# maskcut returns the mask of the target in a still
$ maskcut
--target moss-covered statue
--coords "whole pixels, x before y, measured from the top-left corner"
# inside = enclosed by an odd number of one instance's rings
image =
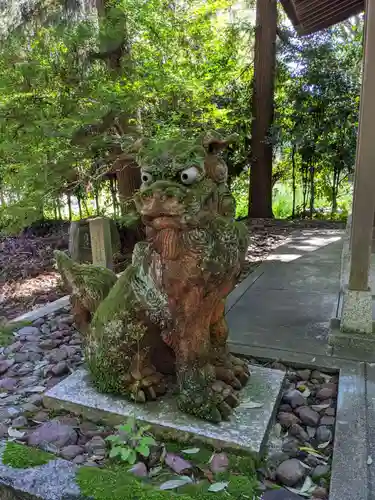
[[[58,267],[66,284],[70,287],[72,300],[78,323],[86,332],[86,360],[94,382],[100,391],[121,394],[137,402],[153,400],[166,392],[168,375],[176,374],[178,386],[178,406],[183,411],[214,422],[227,419],[238,402],[237,392],[249,379],[247,364],[229,354],[227,346],[228,329],[224,317],[224,300],[234,286],[243,262],[247,246],[247,232],[243,225],[234,221],[234,200],[227,187],[227,166],[218,154],[227,146],[227,142],[211,138],[197,146],[196,141],[172,140],[149,142],[142,147],[137,160],[141,166],[142,186],[135,199],[136,207],[147,229],[147,240],[137,244],[133,252],[132,263],[118,279],[110,270],[73,263],[64,253],[56,252]]]

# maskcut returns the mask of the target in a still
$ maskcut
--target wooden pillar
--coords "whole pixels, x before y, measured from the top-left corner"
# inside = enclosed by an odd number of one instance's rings
[[[367,5],[365,17],[365,31],[363,73],[356,161],[352,216],[351,243],[351,260],[349,282],[349,290],[362,291],[368,290],[369,282],[369,274],[373,221],[375,210],[375,144],[373,131],[375,112],[375,0],[367,0]]]

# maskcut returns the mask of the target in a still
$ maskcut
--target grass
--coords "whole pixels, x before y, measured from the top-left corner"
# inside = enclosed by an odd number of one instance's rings
[[[4,464],[14,468],[24,469],[37,466],[43,465],[56,458],[54,455],[38,449],[26,446],[9,441],[7,441],[5,449],[3,455],[3,462]]]
[[[26,321],[20,321],[18,322],[14,322],[0,323],[0,346],[4,347],[13,343],[15,337],[12,333],[26,326],[30,326],[32,322]]]

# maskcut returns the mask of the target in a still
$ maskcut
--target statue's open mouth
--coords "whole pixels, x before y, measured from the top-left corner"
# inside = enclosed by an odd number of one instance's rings
[[[142,220],[145,225],[151,227],[156,230],[168,229],[177,229],[181,227],[180,217],[173,215],[162,214],[157,216],[152,216],[146,215],[142,216]]]

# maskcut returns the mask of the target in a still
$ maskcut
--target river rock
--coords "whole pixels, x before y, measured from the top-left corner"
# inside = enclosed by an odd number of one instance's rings
[[[312,473],[311,478],[312,476],[313,481],[317,482],[320,479],[329,475],[330,471],[330,467],[327,465],[320,465],[316,466]]]
[[[49,414],[46,412],[44,411],[40,411],[34,415],[33,420],[36,422],[40,422],[40,423],[48,421],[49,417]]]
[[[307,442],[309,441],[309,437],[307,433],[301,426],[297,424],[293,424],[290,428],[289,431],[290,435],[294,436],[303,442]]]
[[[28,423],[27,419],[23,416],[19,416],[12,421],[12,427],[17,428],[21,428],[26,427]]]
[[[332,417],[324,415],[321,419],[320,421],[320,425],[324,426],[328,426],[333,427],[335,424],[335,417]]]
[[[83,447],[76,445],[69,445],[67,446],[62,448],[60,452],[61,456],[65,459],[68,460],[72,460],[79,455],[81,455],[84,451]]]
[[[295,412],[299,417],[302,422],[306,425],[312,427],[317,427],[319,423],[320,419],[320,415],[309,407],[307,406],[302,406],[295,410]]]
[[[297,424],[300,423],[300,419],[295,415],[292,413],[280,412],[277,417],[279,422],[284,428],[289,429],[293,424]]]
[[[143,462],[137,462],[130,470],[129,468],[129,472],[138,477],[146,477],[148,476],[148,472],[146,466]]]
[[[317,487],[317,488],[313,490],[313,495],[314,499],[318,499],[327,500],[328,498],[328,491],[326,488],[322,487]]]
[[[307,473],[307,470],[301,463],[298,459],[293,458],[286,461],[279,465],[276,471],[276,475],[278,480],[284,485],[291,487],[295,485],[305,477]]]
[[[332,432],[327,426],[323,425],[322,425],[317,428],[316,435],[316,440],[320,443],[322,443],[331,442],[332,438]]]
[[[43,318],[39,318],[34,321],[33,320],[32,326],[38,328],[39,328],[45,323],[45,319],[42,317]]]
[[[298,440],[294,437],[289,436],[283,441],[282,448],[282,452],[286,453],[289,457],[295,457],[299,456],[299,450],[300,444]]]
[[[299,380],[304,381],[308,381],[310,377],[311,373],[312,372],[308,369],[303,369],[305,370],[300,370],[296,372],[297,375]]]
[[[279,412],[281,412],[292,413],[293,411],[292,407],[289,404],[285,403],[283,404],[281,404],[279,408]]]
[[[98,452],[102,452],[106,450],[106,443],[102,437],[98,436],[94,436],[92,439],[85,444],[85,449],[87,453],[94,454],[98,454]]]
[[[56,376],[60,376],[69,373],[69,368],[66,362],[67,361],[61,361],[51,368],[51,372]]]
[[[32,335],[39,335],[40,332],[38,328],[34,326],[26,326],[17,331],[17,333],[19,336],[23,336],[23,335],[27,336]]]
[[[3,438],[8,437],[8,426],[6,424],[2,423],[0,423],[0,438]]]
[[[0,388],[7,391],[12,391],[16,388],[17,384],[17,380],[13,379],[15,378],[5,377],[0,380]]]
[[[302,396],[301,392],[295,389],[294,389],[287,391],[283,398],[286,403],[290,404],[290,405],[293,409],[302,406],[306,405],[306,399]]]
[[[0,375],[4,374],[15,362],[15,360],[11,359],[10,360],[6,360],[0,361]]]
[[[318,399],[322,401],[322,400],[326,400],[337,396],[337,385],[333,383],[327,383],[329,384],[324,384],[321,389],[317,392],[316,397]]]
[[[75,430],[71,427],[55,421],[51,421],[42,424],[28,436],[28,444],[31,446],[39,446],[44,447],[44,443],[51,444],[58,448],[62,448],[69,445],[75,445],[78,439],[78,436]]]

